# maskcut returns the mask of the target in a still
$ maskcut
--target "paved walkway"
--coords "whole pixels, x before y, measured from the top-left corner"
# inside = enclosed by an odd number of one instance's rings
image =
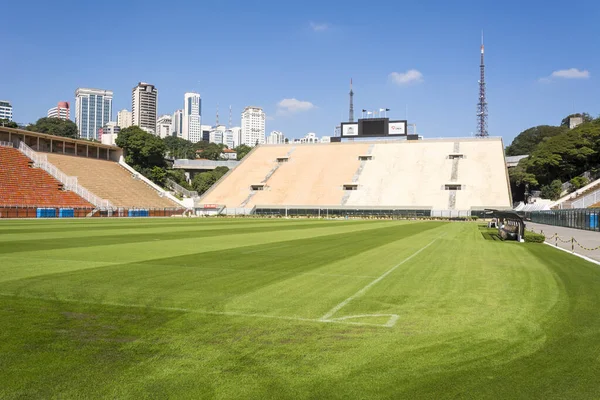
[[[554,245],[557,243],[559,247],[570,251],[572,247],[571,238],[574,238],[579,244],[575,243],[574,245],[575,253],[584,255],[595,260],[600,261],[600,249],[598,248],[600,245],[600,232],[596,232],[569,228],[549,225],[526,222],[526,230],[533,230],[537,233],[543,232],[547,239],[546,241]],[[587,250],[584,248],[596,248],[594,251]],[[556,240],[555,235],[558,235],[558,240]]]

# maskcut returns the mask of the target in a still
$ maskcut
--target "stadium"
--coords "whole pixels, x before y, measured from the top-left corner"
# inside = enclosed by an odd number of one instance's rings
[[[0,127],[0,244],[1,398],[571,398],[598,397],[600,325],[598,319],[600,271],[593,257],[583,258],[535,241],[558,242],[559,236],[532,234],[530,223],[514,212],[502,139],[496,138],[425,139],[392,132],[378,121],[361,121],[330,144],[259,145],[200,197],[185,198],[150,181],[127,164],[119,147]],[[545,213],[546,233],[580,220],[573,218],[551,220]],[[586,210],[587,230],[597,211]],[[517,241],[505,240],[518,226]],[[592,187],[572,196],[588,196]],[[368,122],[385,127],[373,131]]]

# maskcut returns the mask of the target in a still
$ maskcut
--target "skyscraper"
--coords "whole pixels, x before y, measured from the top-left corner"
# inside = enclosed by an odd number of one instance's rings
[[[176,110],[172,118],[172,125],[171,134],[176,137],[183,138],[183,110]]]
[[[48,111],[47,116],[50,118],[58,118],[66,120],[70,119],[70,106],[69,102],[58,102],[57,107],[50,108]]]
[[[201,117],[201,99],[200,94],[191,92],[189,93],[185,93],[184,98],[183,132],[183,138],[194,143],[198,142],[202,140]]]
[[[132,126],[132,113],[129,111],[125,109],[122,110],[117,113],[117,125],[122,129],[128,128],[128,127]]]
[[[1,100],[0,101],[0,119],[5,119],[12,122],[13,110],[11,103],[7,101]]]
[[[154,133],[156,132],[157,111],[157,100],[158,92],[155,86],[151,84],[140,82],[137,86],[132,89],[132,125],[141,127],[149,132]]]
[[[257,144],[265,144],[265,112],[259,107],[248,106],[243,110],[241,117],[242,124],[241,129],[242,143],[250,146],[254,146]]]
[[[77,126],[80,138],[98,140],[98,130],[112,120],[112,108],[113,92],[109,90],[82,88],[78,88],[75,93],[76,99],[76,109],[75,122]]]

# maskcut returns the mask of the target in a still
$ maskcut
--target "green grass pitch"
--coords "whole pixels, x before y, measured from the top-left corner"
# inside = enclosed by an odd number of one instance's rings
[[[542,244],[520,244],[487,240],[478,224],[441,222],[169,219],[0,221],[0,398],[106,398],[327,399],[497,398],[548,399],[600,398],[600,267]]]

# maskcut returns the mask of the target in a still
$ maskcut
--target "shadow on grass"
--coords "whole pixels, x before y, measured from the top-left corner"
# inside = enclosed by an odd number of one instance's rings
[[[479,230],[482,236],[485,240],[498,241],[503,241],[501,237],[499,236],[498,231],[496,228],[488,228],[488,227],[484,225],[479,225]]]

